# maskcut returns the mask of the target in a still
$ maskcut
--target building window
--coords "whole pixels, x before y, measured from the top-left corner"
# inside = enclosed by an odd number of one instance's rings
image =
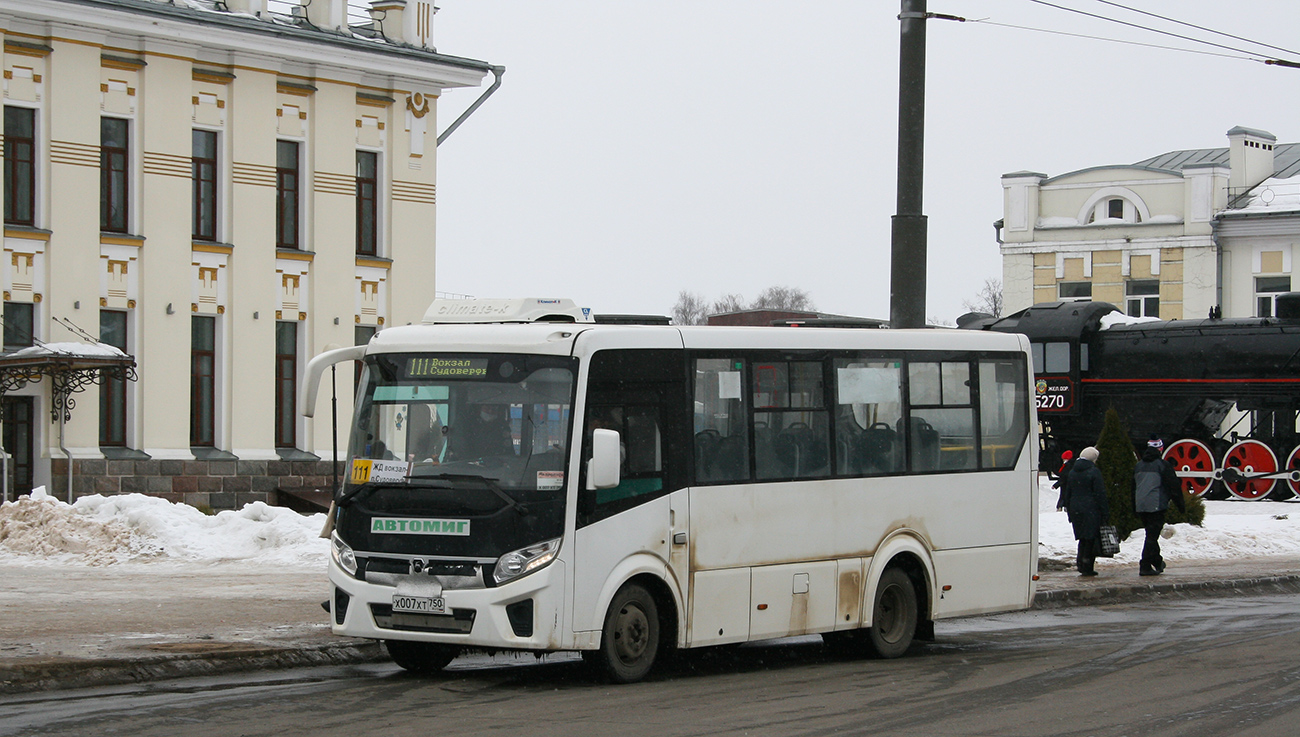
[[[297,142],[277,141],[276,189],[277,193],[276,220],[276,247],[296,249],[300,247],[300,177],[299,158],[300,146]]]
[[[4,351],[11,351],[33,346],[34,324],[34,305],[30,303],[5,302],[3,318],[4,326]]]
[[[379,329],[375,326],[367,326],[359,325],[354,327],[354,345],[367,345]],[[364,366],[364,361],[354,361],[354,394],[358,387]]]
[[[1120,221],[1128,223],[1142,223],[1141,213],[1133,203],[1123,198],[1110,198],[1099,201],[1089,215],[1087,223],[1091,224],[1100,221]]]
[[[217,237],[216,229],[217,211],[217,133],[212,131],[192,130],[192,171],[193,193],[192,236],[195,240],[215,241]]]
[[[276,346],[275,441],[278,448],[296,448],[296,426],[297,332],[297,322],[276,322]]]
[[[128,180],[128,120],[114,118],[101,118],[101,157],[100,227],[103,232],[128,233],[128,209],[129,203]]]
[[[27,108],[5,106],[4,111],[4,219],[6,224],[35,226],[35,111]]]
[[[378,216],[377,197],[377,178],[378,154],[359,150],[356,155],[356,251],[358,255],[377,255],[377,220]]]
[[[1058,286],[1058,299],[1062,301],[1084,301],[1091,300],[1092,296],[1092,286],[1091,282],[1061,282]]]
[[[1126,298],[1128,315],[1135,317],[1159,317],[1159,280],[1155,279],[1147,280],[1130,280],[1126,282]]]
[[[1270,277],[1255,277],[1256,305],[1256,317],[1272,317],[1276,315],[1276,299],[1279,294],[1289,292],[1291,288],[1291,281],[1289,276],[1274,276]]]
[[[215,443],[215,394],[216,318],[208,316],[192,316],[191,365],[191,447],[212,447]]]
[[[100,420],[99,441],[101,446],[126,446],[126,379],[121,377],[104,377],[100,393]],[[127,312],[101,310],[99,339],[101,343],[115,347],[127,353]]]

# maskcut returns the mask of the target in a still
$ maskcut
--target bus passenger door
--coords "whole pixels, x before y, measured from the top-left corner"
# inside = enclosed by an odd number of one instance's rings
[[[683,583],[689,543],[686,494],[672,448],[680,447],[685,435],[684,366],[680,350],[605,350],[593,354],[585,406],[582,458],[588,458],[591,433],[597,428],[618,431],[621,448],[620,482],[615,488],[586,491],[584,468],[575,535],[573,628],[576,633],[601,629],[605,615],[604,604],[623,582],[634,575],[649,574],[672,585],[675,575]],[[674,559],[680,561],[681,572],[671,571]],[[683,544],[674,545],[674,535],[682,533]]]

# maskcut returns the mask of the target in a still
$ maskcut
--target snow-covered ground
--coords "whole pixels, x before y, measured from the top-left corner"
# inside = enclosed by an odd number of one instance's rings
[[[1206,560],[1278,555],[1300,556],[1300,503],[1264,501],[1205,501],[1206,511],[1203,527],[1184,524],[1166,527],[1165,534],[1171,536],[1161,541],[1161,554],[1167,560]],[[1073,562],[1077,544],[1065,512],[1054,511],[1059,492],[1042,476],[1039,498],[1039,527],[1040,557]],[[1144,540],[1144,531],[1139,529],[1121,544],[1121,553],[1114,558],[1114,562],[1138,564]]]
[[[318,537],[325,520],[322,514],[305,516],[288,509],[258,503],[208,516],[189,506],[139,494],[83,497],[70,506],[40,491],[0,506],[0,565],[34,565],[49,562],[91,565],[147,565],[238,561],[325,569],[329,542]],[[1204,528],[1178,524],[1170,538],[1162,541],[1163,556],[1170,560],[1211,560],[1247,556],[1300,555],[1300,503],[1277,502],[1208,501]],[[1044,478],[1039,499],[1040,557],[1072,562],[1076,546],[1065,513],[1054,511],[1057,493]],[[1123,545],[1116,562],[1137,564],[1144,532],[1137,530]]]

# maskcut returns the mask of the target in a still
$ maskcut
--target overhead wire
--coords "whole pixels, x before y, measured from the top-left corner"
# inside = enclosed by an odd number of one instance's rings
[[[1255,45],[1300,56],[1300,52],[1290,49],[1266,43],[1183,21],[1129,6],[1110,0],[1095,0],[1098,2],[1132,12],[1211,33],[1246,42]]]
[[[1046,0],[1028,0],[1032,3],[1105,21],[1141,30],[1168,36],[1179,39],[1258,57],[1263,55],[1254,52],[1194,37],[1163,30],[1123,20],[1062,5]]]
[[[928,14],[932,17],[1056,35],[1164,50],[1176,51],[1214,57],[1258,62],[1270,65],[1300,68],[1300,63],[1280,59],[1268,58],[1262,53],[1155,28],[1042,0],[1028,0],[1033,3],[1141,30],[1168,36],[1198,44],[1202,44],[1234,52],[1233,54],[1157,44],[1095,35],[998,22],[987,18],[972,19],[936,14]],[[1107,5],[1231,38],[1255,45],[1300,55],[1298,52],[1155,14],[1108,0],[1097,0]]]
[[[1169,50],[1214,57],[1263,62],[1264,60],[1257,55],[1237,55],[1142,42],[1056,30],[1002,23],[985,19],[966,21],[986,25],[1065,36],[1070,37],[1164,50]]]

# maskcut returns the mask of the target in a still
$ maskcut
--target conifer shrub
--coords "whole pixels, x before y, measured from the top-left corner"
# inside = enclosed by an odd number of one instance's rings
[[[1137,460],[1131,441],[1116,409],[1112,407],[1107,410],[1103,427],[1096,444],[1099,454],[1097,464],[1105,482],[1110,515],[1109,524],[1116,526],[1120,540],[1126,540],[1134,529],[1142,529],[1143,525],[1135,512],[1133,495],[1134,483],[1134,470]]]
[[[1106,484],[1111,524],[1115,526],[1121,540],[1127,539],[1133,530],[1142,529],[1143,525],[1135,510],[1133,491],[1134,487],[1134,469],[1139,459],[1129,438],[1128,432],[1116,409],[1112,406],[1107,412],[1103,428],[1096,445],[1100,453],[1097,465],[1101,471]],[[1166,513],[1166,524],[1188,524],[1202,526],[1205,514],[1205,507],[1202,499],[1183,492],[1186,513],[1182,512],[1172,502]]]

